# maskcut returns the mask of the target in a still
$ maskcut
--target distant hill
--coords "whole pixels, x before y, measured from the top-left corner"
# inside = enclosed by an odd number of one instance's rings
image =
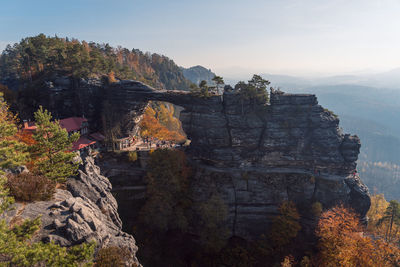
[[[215,73],[208,69],[199,65],[188,68],[185,68],[181,67],[181,69],[185,78],[198,85],[203,80],[208,81],[206,82],[210,85],[215,83],[212,80],[213,77],[214,79]]]
[[[137,49],[130,50],[122,47],[114,48],[107,44],[100,44],[92,42],[80,41],[76,39],[53,37],[48,37],[43,34],[37,36],[24,38],[19,43],[7,46],[0,57],[0,80],[12,87],[24,87],[24,83],[32,83],[44,77],[54,75],[62,75],[71,76],[75,78],[98,77],[109,76],[118,79],[135,79],[158,88],[182,90],[189,90],[191,82],[185,78],[181,70],[172,60],[165,56],[157,54],[145,53]]]

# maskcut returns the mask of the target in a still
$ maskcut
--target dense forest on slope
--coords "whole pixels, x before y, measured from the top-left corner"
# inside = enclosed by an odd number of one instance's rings
[[[17,89],[19,84],[26,82],[30,82],[44,75],[56,73],[60,73],[64,75],[70,75],[77,78],[96,77],[100,77],[106,75],[120,79],[135,79],[158,88],[185,90],[189,89],[191,82],[185,78],[180,68],[170,59],[164,56],[158,54],[144,53],[137,49],[128,50],[130,49],[120,47],[114,48],[107,44],[101,44],[73,39],[54,37],[48,37],[43,34],[33,37],[28,37],[13,45],[8,45],[0,57],[0,81],[15,85],[13,89]]]

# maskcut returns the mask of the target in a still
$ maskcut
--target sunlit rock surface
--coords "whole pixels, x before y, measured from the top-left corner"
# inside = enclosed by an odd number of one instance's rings
[[[126,262],[126,266],[131,266],[134,262],[140,266],[135,255],[138,249],[136,245],[135,240],[131,235],[122,231],[122,223],[117,211],[118,206],[116,200],[111,194],[112,186],[108,179],[100,174],[99,167],[94,164],[94,160],[90,157],[86,157],[79,171],[79,175],[68,179],[67,186],[67,190],[57,189],[57,190],[51,201],[40,201],[26,204],[18,203],[14,204],[13,209],[3,215],[8,221],[17,221],[25,219],[33,219],[40,215],[42,223],[39,233],[35,235],[36,239],[46,242],[52,241],[63,246],[70,246],[80,244],[86,242],[95,241],[97,245],[96,252],[101,248],[112,246],[123,247],[130,251],[130,259]]]

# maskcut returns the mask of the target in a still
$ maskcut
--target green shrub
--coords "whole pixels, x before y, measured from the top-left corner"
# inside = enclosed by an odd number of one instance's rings
[[[14,197],[18,201],[25,201],[29,202],[36,201],[41,201],[50,200],[53,195],[55,191],[55,187],[56,183],[45,176],[32,174],[33,173],[23,173],[16,175],[9,175],[8,178],[7,186],[10,190],[10,195]]]

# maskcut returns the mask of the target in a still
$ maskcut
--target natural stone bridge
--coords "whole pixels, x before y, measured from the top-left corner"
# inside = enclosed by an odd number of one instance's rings
[[[205,98],[197,97],[187,92],[177,91],[156,90],[139,82],[131,81],[122,81],[105,88],[107,96],[122,115],[127,114],[125,122],[134,122],[129,128],[137,128],[138,117],[150,100],[164,101],[181,106],[184,110],[180,113],[183,129],[191,140],[188,155],[195,169],[193,176],[190,181],[193,201],[200,204],[206,202],[214,193],[221,197],[228,208],[229,213],[227,223],[232,235],[255,238],[267,231],[271,218],[277,214],[278,208],[282,201],[289,200],[294,202],[302,215],[302,223],[305,229],[313,225],[313,216],[310,212],[312,203],[319,202],[326,208],[339,203],[346,203],[352,206],[363,218],[369,208],[370,202],[367,188],[358,177],[353,176],[360,147],[359,137],[345,134],[339,129],[339,120],[336,115],[320,106],[315,95],[296,95],[277,92],[271,92],[269,105],[257,105],[248,100],[242,99],[238,92],[230,92]],[[147,184],[144,180],[138,183],[137,176],[129,178],[124,176],[122,185],[132,188]],[[134,221],[130,200],[122,199],[118,201],[129,211],[125,222]],[[145,197],[145,190],[138,194],[134,188],[130,194],[136,196],[133,201],[137,202],[139,196]],[[135,173],[135,169],[128,172]]]
[[[265,106],[255,105],[248,100],[243,100],[237,92],[225,92],[222,97],[217,95],[206,98],[196,97],[188,92],[167,90],[157,90],[136,81],[123,81],[112,85],[106,90],[112,93],[108,96],[124,112],[141,109],[149,100],[164,101],[184,107],[180,117],[184,130],[192,142],[190,150],[193,156],[203,159],[216,166],[244,167],[273,167],[298,168],[332,174],[345,175],[352,173],[355,168],[360,146],[360,141],[358,137],[343,134],[338,126],[339,120],[336,115],[318,105],[315,95],[286,94],[279,92],[271,92],[270,105]]]

